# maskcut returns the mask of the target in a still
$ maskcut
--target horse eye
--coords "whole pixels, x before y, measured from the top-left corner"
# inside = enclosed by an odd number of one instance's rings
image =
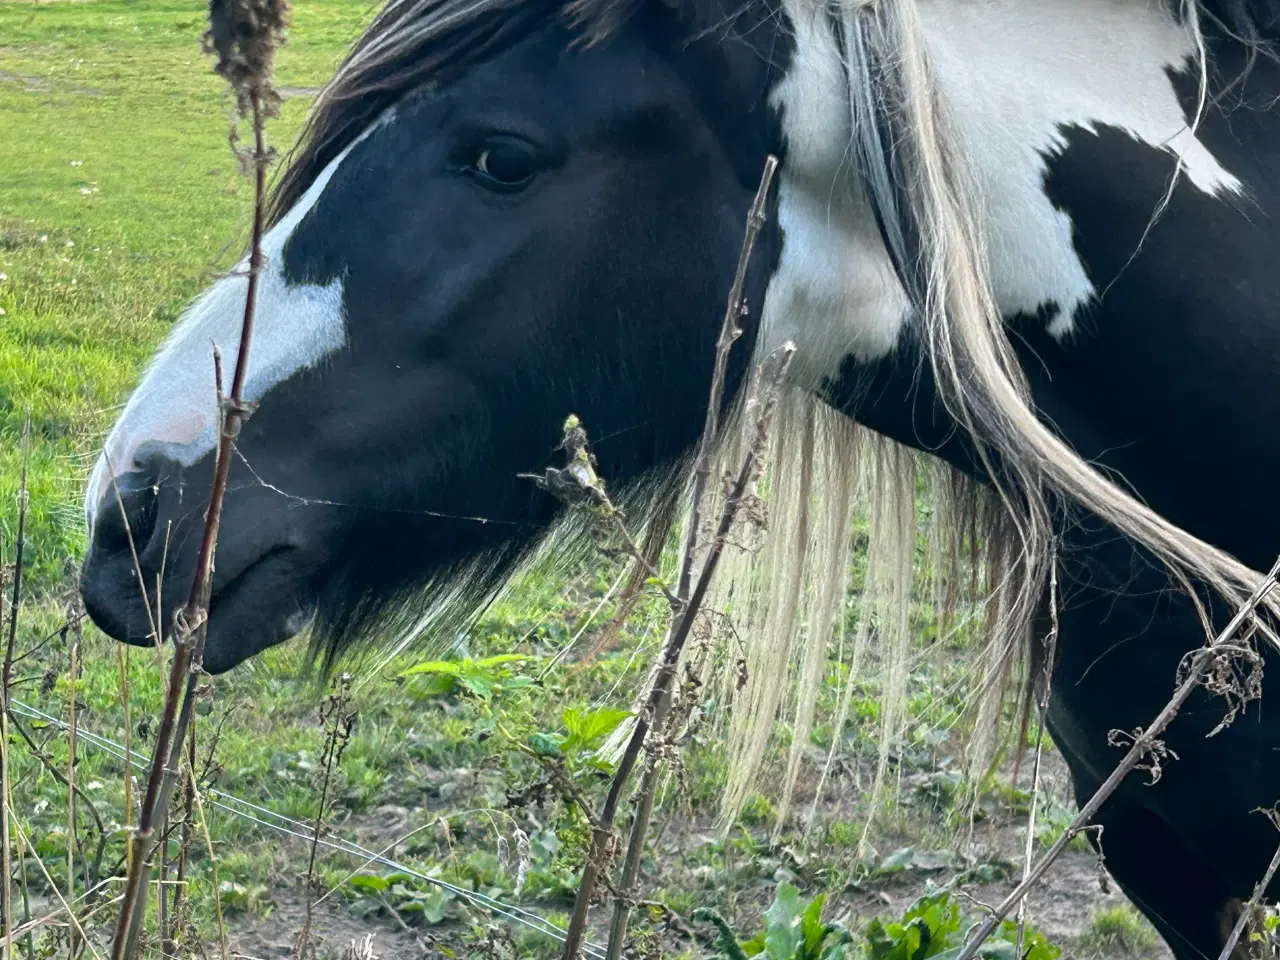
[[[484,147],[470,166],[469,172],[486,187],[497,190],[510,191],[522,188],[531,181],[536,171],[536,158],[527,145],[513,142],[493,142]]]

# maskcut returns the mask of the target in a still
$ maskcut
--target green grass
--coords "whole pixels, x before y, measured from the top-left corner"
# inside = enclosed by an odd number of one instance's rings
[[[1157,933],[1150,923],[1129,904],[1123,903],[1096,911],[1090,919],[1088,927],[1079,938],[1079,949],[1084,957],[1112,956],[1119,955],[1137,958],[1150,956],[1157,944]]]
[[[82,549],[81,486],[107,428],[152,351],[191,297],[239,254],[250,209],[251,191],[227,145],[231,99],[201,49],[205,4],[191,0],[104,0],[90,3],[0,2],[0,274],[0,420],[0,539],[11,555],[16,523],[20,433],[27,408],[32,417],[30,552],[27,569],[34,586],[47,589],[64,578],[67,565]],[[279,57],[278,82],[293,89],[322,85],[370,15],[365,3],[347,0],[303,0],[293,5],[296,30]],[[269,139],[284,151],[291,146],[310,98],[295,95],[269,127]]]

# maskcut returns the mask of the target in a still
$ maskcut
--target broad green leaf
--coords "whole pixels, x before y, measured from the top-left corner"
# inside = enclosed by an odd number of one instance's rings
[[[456,676],[444,673],[429,675],[418,688],[418,693],[424,696],[442,696],[454,693],[458,684]]]
[[[431,892],[422,898],[423,910],[423,915],[426,922],[433,925],[438,924],[443,920],[449,904],[454,898],[453,894],[439,887],[434,887]]]
[[[559,739],[555,735],[544,733],[534,733],[529,735],[528,742],[536,755],[547,757],[556,757],[563,756]]]
[[[474,670],[470,670],[461,675],[459,681],[463,687],[482,699],[489,700],[492,696],[495,689],[492,680],[485,672]]]
[[[804,960],[817,960],[822,943],[827,933],[827,929],[821,920],[821,914],[825,899],[825,894],[818,894],[811,902],[801,917],[800,930]]]
[[[373,893],[385,891],[392,885],[386,878],[380,876],[366,875],[358,875],[353,877],[349,881],[350,885],[361,892],[369,892]]]
[[[461,666],[458,662],[444,661],[429,661],[406,668],[400,675],[406,677],[421,674],[445,674],[457,677],[461,672]]]
[[[774,902],[765,913],[766,931],[766,950],[769,960],[794,960],[798,948],[801,942],[798,926],[800,910],[798,889],[793,885],[785,882],[779,884],[776,889]]]
[[[614,730],[626,719],[632,715],[631,711],[612,708],[601,708],[596,710],[584,711],[577,708],[566,708],[561,716],[573,742],[578,746],[587,747],[602,739]]]

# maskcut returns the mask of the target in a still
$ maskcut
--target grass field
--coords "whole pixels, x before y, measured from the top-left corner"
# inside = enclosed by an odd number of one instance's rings
[[[102,431],[137,376],[141,365],[192,295],[241,251],[251,192],[227,146],[229,98],[200,49],[205,14],[199,2],[0,3],[0,7],[0,239],[0,390],[0,537],[13,541],[21,423],[29,407],[33,428],[31,572],[45,585],[61,579],[65,558],[78,552],[83,538],[78,491]],[[303,1],[294,10],[306,38],[279,55],[279,82],[298,91],[322,84],[369,14],[363,3]],[[291,97],[271,130],[272,141],[287,150],[307,108],[308,96]]]
[[[240,253],[251,198],[227,145],[229,98],[199,49],[206,5],[196,0],[101,0],[37,3],[0,1],[0,559],[12,563],[23,419],[32,418],[27,600],[19,623],[19,699],[59,719],[74,701],[79,728],[146,753],[160,693],[158,658],[148,651],[121,651],[86,625],[74,680],[69,666],[79,627],[66,627],[73,571],[84,542],[79,488],[113,413],[187,300]],[[589,650],[614,607],[604,599],[619,570],[601,559],[571,570],[537,570],[487,616],[445,666],[404,678],[411,656],[354,679],[340,707],[358,718],[326,788],[328,834],[384,848],[421,877],[373,865],[351,880],[361,861],[321,850],[314,882],[304,878],[308,843],[207,805],[208,838],[191,846],[189,917],[180,925],[181,956],[218,956],[215,903],[223,908],[233,948],[247,956],[291,956],[307,902],[334,888],[317,912],[321,955],[335,955],[353,935],[377,932],[380,956],[555,956],[552,941],[529,929],[508,937],[489,912],[421,878],[433,877],[562,919],[575,887],[586,831],[571,802],[516,802],[545,772],[523,747],[534,734],[559,738],[570,773],[592,790],[599,772],[592,738],[564,736],[583,715],[603,723],[632,701],[660,632],[660,604],[643,606],[616,645],[582,661],[547,669],[574,636]],[[878,737],[877,687],[834,662],[825,683],[796,810],[809,808],[819,761],[837,736],[835,771],[808,824],[795,814],[778,831],[768,790],[752,799],[739,826],[724,834],[714,824],[725,768],[715,741],[702,738],[686,751],[684,777],[666,789],[644,878],[648,898],[675,911],[639,910],[637,956],[714,956],[714,927],[691,922],[696,908],[714,907],[747,939],[785,883],[828,898],[826,915],[844,921],[856,935],[847,956],[898,957],[905,933],[891,925],[865,941],[873,916],[899,919],[929,881],[989,897],[1007,888],[1025,819],[1025,794],[993,781],[978,831],[962,846],[953,802],[961,785],[947,728],[958,708],[953,680],[965,651],[922,663],[911,678],[912,725],[895,753],[896,790],[863,857],[857,851],[868,811],[863,796]],[[305,824],[317,816],[332,720],[322,717],[332,692],[312,680],[295,644],[218,680],[200,710],[198,750],[207,804],[224,792]],[[68,858],[68,741],[53,721],[27,718],[11,743],[18,823],[33,847],[23,861],[32,915],[53,909],[70,873],[77,891],[117,874],[131,814],[124,764],[83,738],[74,774],[81,790]],[[1032,916],[1077,956],[1160,955],[1148,929],[1124,902],[1095,890],[1093,857],[1077,849],[1062,867]],[[276,77],[289,96],[268,135],[287,150],[315,91],[373,11],[363,1],[299,0]],[[1051,838],[1068,816],[1060,771],[1041,816],[1041,838]],[[112,918],[106,892],[84,925],[101,950]],[[40,930],[37,953],[65,956],[67,930],[55,924]],[[840,689],[855,681],[851,722],[839,733],[832,726]],[[789,733],[780,722],[776,766]],[[945,936],[959,936],[959,907]]]

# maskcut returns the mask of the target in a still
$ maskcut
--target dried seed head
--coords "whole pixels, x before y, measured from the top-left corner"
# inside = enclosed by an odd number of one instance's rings
[[[210,0],[209,26],[204,36],[204,50],[216,57],[215,72],[226,79],[236,94],[238,110],[242,117],[250,116],[252,100],[256,98],[265,116],[274,116],[278,109],[280,99],[270,84],[275,52],[283,42],[289,18],[289,8],[286,0]]]
[[[519,896],[523,888],[532,859],[531,848],[528,836],[524,831],[517,827],[513,831],[513,836],[516,841],[517,865],[517,874],[515,886],[515,895]]]

